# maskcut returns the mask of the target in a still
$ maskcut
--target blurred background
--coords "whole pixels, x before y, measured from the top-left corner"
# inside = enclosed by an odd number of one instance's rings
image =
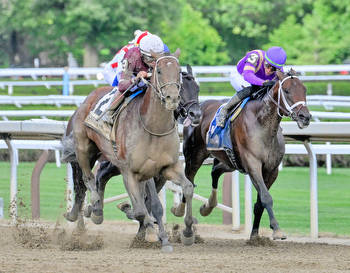
[[[135,29],[147,30],[160,36],[173,52],[178,46],[182,51],[180,60],[183,64],[188,63],[192,65],[216,65],[235,64],[247,51],[260,48],[265,49],[275,44],[284,47],[288,55],[287,64],[299,65],[314,64],[340,64],[350,62],[350,8],[347,1],[335,0],[331,1],[323,0],[212,0],[136,0],[132,1],[96,0],[0,0],[0,68],[15,67],[54,67],[63,66],[96,67],[112,58],[117,50],[133,38],[133,33]]]

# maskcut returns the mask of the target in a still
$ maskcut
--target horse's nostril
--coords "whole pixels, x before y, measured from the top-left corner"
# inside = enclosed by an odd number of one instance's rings
[[[189,116],[194,117],[195,115],[193,111],[190,111],[189,114]]]

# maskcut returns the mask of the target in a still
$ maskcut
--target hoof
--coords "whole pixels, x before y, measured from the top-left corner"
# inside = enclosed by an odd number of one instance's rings
[[[185,211],[180,209],[180,211],[178,208],[172,207],[171,209],[171,213],[172,212],[174,216],[181,217],[183,217],[185,213]]]
[[[193,233],[192,236],[188,237],[187,237],[182,233],[184,232],[181,232],[181,241],[185,246],[189,246],[193,244],[194,244],[195,241],[195,237]]]
[[[78,218],[78,215],[75,215],[70,212],[66,213],[65,212],[63,216],[65,217],[65,219],[71,222],[75,222]]]
[[[145,236],[145,240],[148,242],[155,242],[159,241],[158,235],[157,234],[154,228],[152,227],[147,227]]]
[[[117,207],[119,209],[125,213],[127,213],[131,208],[131,206],[128,201],[124,201],[124,202],[118,204]]]
[[[211,213],[213,209],[212,207],[208,207],[208,205],[207,204],[203,204],[200,208],[200,214],[203,216],[207,216]]]
[[[273,232],[273,240],[283,240],[287,239],[287,237],[280,229]]]
[[[84,217],[90,218],[91,216],[92,210],[92,206],[89,204],[84,210]]]
[[[93,211],[91,215],[91,221],[92,219],[93,223],[97,224],[101,224],[103,221],[103,214],[99,215],[96,215]]]
[[[163,253],[169,253],[173,252],[173,248],[172,245],[168,244],[168,245],[161,246],[163,247],[161,249]]]

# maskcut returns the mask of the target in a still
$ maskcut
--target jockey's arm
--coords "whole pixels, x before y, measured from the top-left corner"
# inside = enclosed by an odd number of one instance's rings
[[[244,79],[245,80],[251,84],[254,85],[262,86],[264,82],[265,81],[255,75],[255,67],[249,64],[246,64],[245,66],[242,74]]]

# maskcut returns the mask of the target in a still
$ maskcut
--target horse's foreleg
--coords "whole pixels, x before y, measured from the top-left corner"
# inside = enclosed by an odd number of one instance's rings
[[[181,237],[182,241],[185,245],[190,245],[194,243],[194,234],[192,228],[193,223],[192,210],[193,186],[193,184],[188,180],[184,174],[181,162],[177,162],[173,167],[169,167],[164,170],[163,174],[166,179],[172,181],[176,184],[182,187],[183,194],[186,201],[186,207],[185,224],[186,228],[184,229]]]
[[[159,229],[159,237],[161,241],[162,245],[162,251],[165,252],[171,252],[174,250],[169,242],[168,237],[162,221],[163,213],[163,207],[160,201],[158,196],[157,191],[154,180],[153,179],[146,181],[146,186],[147,198],[149,199],[150,203],[150,208],[149,208],[157,222]]]
[[[133,174],[129,172],[127,175],[123,175],[124,185],[127,190],[132,203],[132,205],[134,212],[134,216],[137,221],[139,221],[140,226],[138,236],[145,231],[145,237],[146,241],[150,242],[154,242],[158,241],[158,237],[155,231],[153,226],[153,222],[146,208],[145,203],[145,182],[140,182],[135,178]]]
[[[261,203],[262,207],[266,209],[268,213],[270,222],[270,227],[273,231],[273,239],[283,239],[287,238],[281,232],[277,221],[274,215],[273,208],[273,200],[264,181],[262,174],[262,170],[260,162],[254,159],[250,159],[249,164],[248,171],[253,184],[257,191],[260,198]],[[251,237],[257,236],[258,232],[257,228],[258,229],[262,212],[260,206],[257,200],[257,206],[255,210],[257,214],[253,216],[258,218],[254,219],[255,227],[254,225],[252,230]]]

